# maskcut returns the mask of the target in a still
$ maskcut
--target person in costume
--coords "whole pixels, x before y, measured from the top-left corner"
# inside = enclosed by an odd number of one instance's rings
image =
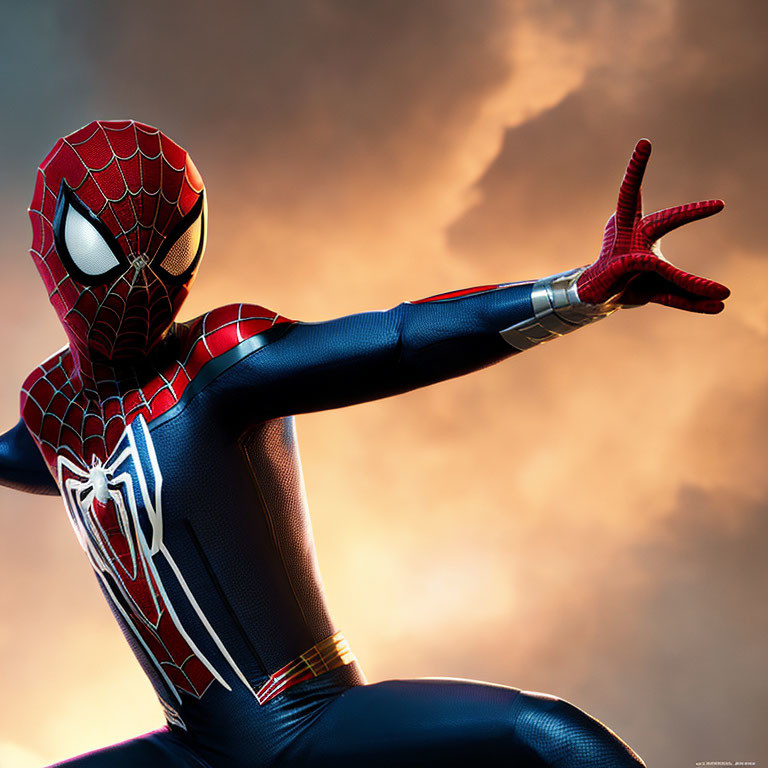
[[[463,680],[394,680],[368,685],[352,650],[329,614],[316,560],[295,433],[293,415],[386,397],[483,368],[606,317],[621,308],[653,303],[709,315],[722,311],[728,288],[674,267],[659,251],[659,238],[677,227],[720,211],[722,201],[709,200],[642,215],[641,183],[652,146],[641,139],[632,155],[596,261],[540,280],[475,287],[324,322],[297,322],[258,305],[232,303],[185,322],[175,320],[204,254],[208,221],[204,183],[187,152],[154,127],[129,121],[95,121],[57,142],[40,166],[30,212],[33,234],[31,253],[70,343],[31,371],[21,389],[21,421],[0,438],[0,483],[28,492],[62,495],[68,517],[118,623],[157,693],[166,716],[166,728],[63,763],[84,768],[152,766],[504,766],[511,768],[622,768],[644,764],[612,731],[568,702],[548,695]]]

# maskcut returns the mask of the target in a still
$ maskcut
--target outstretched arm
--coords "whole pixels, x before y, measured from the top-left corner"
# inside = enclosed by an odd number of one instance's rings
[[[683,224],[719,212],[724,204],[713,200],[667,209],[643,218],[640,188],[651,145],[644,139],[636,146],[622,184],[616,212],[607,223],[601,252],[595,263],[534,282],[482,287],[405,303],[387,311],[365,313],[320,323],[294,323],[276,339],[247,354],[218,378],[215,387],[227,412],[250,422],[283,415],[336,407],[392,395],[476,370],[601,318],[622,307],[654,302],[702,313],[719,313],[729,292],[724,286],[673,267],[661,253],[658,241],[662,235]]]
[[[39,451],[22,420],[20,420],[16,426],[4,434],[0,435],[0,484],[29,493],[52,495],[59,495],[59,490]]]

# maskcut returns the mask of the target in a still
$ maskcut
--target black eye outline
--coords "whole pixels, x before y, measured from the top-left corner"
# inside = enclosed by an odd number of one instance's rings
[[[64,180],[60,188],[53,224],[54,242],[58,254],[71,277],[84,286],[95,286],[104,284],[126,271],[129,265],[128,260],[114,237],[108,228],[77,196]],[[119,263],[103,273],[96,275],[88,274],[82,271],[73,260],[66,245],[65,231],[67,212],[71,206],[94,227],[110,249]]]
[[[191,210],[183,217],[166,238],[152,261],[152,270],[162,277],[164,282],[171,284],[186,282],[191,274],[197,267],[201,259],[206,241],[206,220],[204,207],[205,201],[205,192],[203,191]],[[201,219],[200,237],[196,253],[189,265],[184,271],[177,275],[173,275],[161,267],[162,262],[172,248],[187,229],[194,224],[199,215]]]

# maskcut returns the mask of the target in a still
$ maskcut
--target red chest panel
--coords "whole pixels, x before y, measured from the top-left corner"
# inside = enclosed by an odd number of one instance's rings
[[[214,676],[195,654],[172,617],[155,573],[150,568],[130,519],[121,516],[112,498],[105,503],[93,498],[90,510],[97,551],[103,554],[105,562],[98,567],[102,574],[112,574],[108,587],[113,598],[130,618],[131,625],[169,680],[178,690],[200,697],[214,680]]]

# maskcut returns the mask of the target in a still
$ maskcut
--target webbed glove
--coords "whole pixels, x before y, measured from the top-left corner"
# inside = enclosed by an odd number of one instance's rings
[[[688,273],[672,265],[660,252],[660,239],[667,233],[683,225],[718,213],[725,206],[721,200],[709,200],[672,207],[644,216],[642,212],[641,186],[644,173],[651,151],[651,142],[642,138],[637,144],[631,157],[620,189],[616,212],[608,219],[599,258],[578,277],[576,284],[579,299],[587,304],[632,307],[652,302],[695,312],[713,314],[721,311],[730,292],[728,288],[714,281]]]

